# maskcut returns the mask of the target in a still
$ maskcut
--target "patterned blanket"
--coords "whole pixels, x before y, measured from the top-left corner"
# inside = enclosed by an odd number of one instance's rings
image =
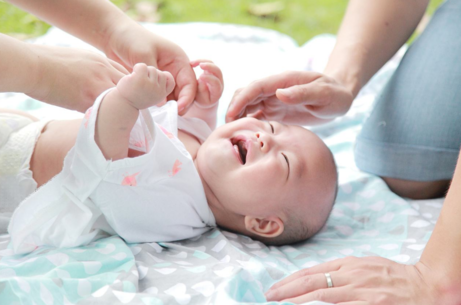
[[[128,244],[118,237],[102,239],[84,247],[65,249],[42,247],[27,255],[15,256],[9,247],[9,235],[0,235],[0,304],[175,304],[241,304],[266,303],[264,292],[277,281],[297,270],[350,255],[359,256],[379,255],[403,263],[413,263],[417,261],[432,231],[442,204],[442,200],[411,201],[403,199],[392,193],[381,179],[359,171],[354,164],[352,150],[356,136],[373,103],[375,96],[392,74],[405,50],[401,50],[370,82],[361,92],[349,114],[326,125],[311,129],[322,137],[333,151],[338,165],[340,182],[338,198],[330,218],[320,233],[310,240],[290,246],[268,247],[247,237],[215,229],[195,239],[170,243]],[[195,24],[144,25],[150,29],[165,36],[182,46],[191,58],[210,58],[222,68],[226,87],[219,110],[219,123],[223,124],[225,111],[234,91],[255,79],[289,69],[322,71],[335,40],[331,35],[318,36],[300,47],[290,37],[270,30],[234,25],[194,23]],[[39,117],[70,118],[81,116],[76,113],[39,103],[22,94],[0,94],[1,106],[26,110]],[[34,40],[33,43],[91,48],[79,40],[53,28],[45,35]],[[311,305],[324,303],[310,301]]]

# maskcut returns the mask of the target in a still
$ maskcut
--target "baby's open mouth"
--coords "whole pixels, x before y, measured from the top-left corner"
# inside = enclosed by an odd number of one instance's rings
[[[241,163],[244,164],[246,163],[246,157],[247,153],[246,142],[245,140],[233,139],[231,141],[234,148],[238,154],[240,158]]]

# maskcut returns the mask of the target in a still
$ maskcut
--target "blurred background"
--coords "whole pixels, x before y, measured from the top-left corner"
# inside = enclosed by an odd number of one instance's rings
[[[323,33],[336,33],[347,5],[347,0],[286,0],[282,1],[242,0],[112,0],[112,2],[134,19],[141,22],[148,22],[171,23],[200,21],[242,24],[256,26],[273,29],[288,35],[295,39],[300,45],[316,35]],[[24,12],[5,2],[0,0],[0,32],[21,39],[26,39],[42,35],[51,27],[34,16]],[[420,25],[418,33],[422,30],[436,8],[444,0],[431,0],[429,10]],[[415,38],[416,33],[410,40],[410,42]],[[73,0],[60,0],[64,1],[75,1]]]

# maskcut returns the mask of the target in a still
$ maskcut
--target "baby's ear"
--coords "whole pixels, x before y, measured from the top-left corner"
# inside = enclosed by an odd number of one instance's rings
[[[276,237],[283,233],[284,229],[284,223],[280,218],[276,216],[272,216],[265,218],[259,218],[251,216],[245,216],[244,222],[246,230],[247,230],[254,234],[261,236],[261,237],[272,238]]]

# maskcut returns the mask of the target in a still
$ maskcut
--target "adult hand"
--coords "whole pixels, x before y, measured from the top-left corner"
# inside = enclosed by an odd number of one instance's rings
[[[291,124],[312,125],[326,122],[346,113],[349,109],[353,100],[353,95],[351,91],[333,78],[316,72],[304,71],[290,71],[276,75],[270,76],[252,83],[248,86],[235,92],[226,115],[226,123],[247,116],[252,116],[260,119],[281,121]]]
[[[116,62],[94,52],[80,49],[59,47],[41,46],[29,46],[34,54],[36,62],[34,71],[36,71],[34,85],[25,93],[34,98],[51,104],[82,112],[85,112],[94,102],[98,95],[107,89],[116,85],[119,79],[129,73],[126,69]]]
[[[379,257],[366,257],[362,258],[346,257],[299,271],[277,283],[266,292],[267,301],[285,301],[299,304],[316,300],[336,304],[358,305],[373,304],[389,304],[412,305],[441,304],[436,301],[441,299],[439,288],[435,283],[436,278],[431,275],[429,270],[422,262],[414,265],[404,265]],[[328,288],[325,273],[330,273],[333,284],[333,288]]]
[[[141,62],[151,66],[156,66],[159,70],[171,72],[177,85],[168,98],[177,100],[179,113],[181,115],[187,112],[194,99],[197,88],[197,83],[195,74],[185,53],[179,46],[159,36],[154,34],[136,23],[131,21],[126,24],[122,24],[113,28],[113,32],[108,35],[108,39],[104,51],[108,57],[122,64],[126,67],[130,69],[137,63]]]

